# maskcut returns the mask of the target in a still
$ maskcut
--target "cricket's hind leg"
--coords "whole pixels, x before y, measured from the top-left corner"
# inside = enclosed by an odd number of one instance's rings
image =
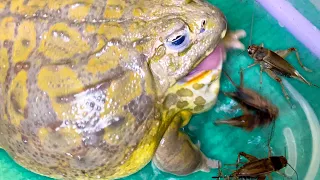
[[[297,59],[300,65],[305,71],[312,72],[312,70],[308,68],[303,65],[300,59],[299,54],[297,50],[298,49],[291,47],[293,48],[289,48],[285,50],[279,50],[274,52],[276,53],[283,58],[286,58],[290,53],[295,52],[296,56]]]
[[[250,162],[258,160],[258,158],[256,158],[256,157],[246,153],[242,152],[241,151],[238,155],[237,162],[237,166],[236,167],[237,169],[240,163],[240,157],[242,156],[246,158]]]
[[[292,105],[290,101],[290,98],[286,90],[285,89],[284,85],[281,78],[271,70],[269,69],[264,69],[264,70],[267,74],[281,85],[282,91],[287,100],[290,105]]]

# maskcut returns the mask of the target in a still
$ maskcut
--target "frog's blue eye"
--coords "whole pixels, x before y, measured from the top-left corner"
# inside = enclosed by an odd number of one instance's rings
[[[186,31],[184,31],[184,32],[178,35],[173,36],[170,40],[169,38],[165,44],[169,49],[180,52],[182,51],[186,48],[187,48],[190,42],[189,33]]]

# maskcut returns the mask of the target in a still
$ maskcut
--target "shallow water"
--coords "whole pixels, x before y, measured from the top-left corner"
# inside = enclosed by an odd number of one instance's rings
[[[320,134],[319,121],[314,117],[320,117],[319,104],[320,90],[316,88],[308,86],[296,80],[292,79],[286,80],[298,91],[294,94],[288,93],[296,107],[291,109],[283,96],[279,85],[264,73],[263,80],[262,89],[259,91],[259,68],[257,66],[246,71],[245,76],[245,86],[255,89],[264,95],[280,108],[280,115],[277,121],[273,138],[271,144],[273,155],[286,155],[292,165],[296,164],[295,168],[299,175],[299,179],[320,179],[320,172],[318,172],[316,177],[313,176],[319,168],[318,160],[320,159],[316,151],[320,149],[319,142]],[[241,112],[237,109],[233,110],[231,109],[236,103],[220,94],[216,106],[208,112],[194,116],[190,124],[184,129],[191,137],[195,143],[200,142],[202,150],[208,157],[221,160],[223,164],[232,164],[236,162],[237,154],[241,151],[248,153],[260,158],[268,157],[267,140],[271,128],[259,129],[249,133],[237,128],[226,126],[214,126],[212,122],[218,119],[232,117]],[[255,10],[255,18],[252,37],[252,43],[258,44],[263,43],[265,47],[274,50],[294,47],[299,50],[300,56],[304,64],[315,71],[312,73],[305,72],[299,65],[295,58],[294,54],[288,57],[288,61],[296,67],[300,73],[313,83],[320,85],[320,61],[314,56],[290,34],[283,28],[278,23],[275,19],[269,16],[267,12],[256,3],[251,0],[243,1],[245,0],[210,0],[225,13],[231,30],[240,29],[245,29],[249,36],[241,41],[247,46],[250,38],[251,16],[254,8]],[[13,180],[40,180],[49,179],[32,173],[19,166],[10,159],[4,151],[0,150],[0,180],[10,179]],[[214,169],[209,173],[199,172],[186,177],[176,177],[159,171],[150,163],[143,170],[125,179],[209,179],[218,172]],[[240,51],[230,51],[226,62],[224,68],[231,76],[236,83],[239,83],[239,73],[240,67],[244,68],[253,62],[245,53],[239,55]],[[320,28],[320,19],[316,17],[316,7],[311,4],[305,4],[303,0],[292,0],[300,12],[305,14],[314,23],[316,27]],[[223,76],[221,80],[223,91],[232,91],[234,89],[228,80]],[[298,104],[302,102],[293,99],[299,96],[299,92],[310,105],[311,109],[304,105]],[[282,177],[274,173],[274,179],[282,179]],[[312,160],[313,155],[317,155],[317,159]],[[309,167],[311,161],[314,166]],[[232,166],[227,168],[232,170]],[[310,126],[309,122],[314,123]]]

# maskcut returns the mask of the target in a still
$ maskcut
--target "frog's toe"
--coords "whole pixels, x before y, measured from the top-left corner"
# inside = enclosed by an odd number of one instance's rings
[[[246,37],[246,32],[243,30],[238,30],[236,31],[228,31],[227,34],[223,40],[223,42],[226,48],[231,49],[231,48],[236,49],[244,50],[245,48],[244,44],[238,39],[240,39]]]
[[[187,175],[198,171],[202,171],[209,172],[213,168],[219,168],[219,161],[209,159],[200,151],[199,146],[193,144],[189,137],[185,134],[179,131],[182,124],[182,121],[180,117],[176,117],[167,130],[162,139],[158,148],[157,149],[155,154],[153,158],[153,162],[156,167],[162,171],[180,176]]]
[[[206,172],[210,172],[210,169],[215,169],[220,167],[221,166],[221,162],[220,161],[208,158],[203,155],[204,161],[207,163],[204,163],[201,169],[202,171]]]

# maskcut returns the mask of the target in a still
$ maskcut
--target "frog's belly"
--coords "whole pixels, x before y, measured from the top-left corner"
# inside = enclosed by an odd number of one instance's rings
[[[114,146],[114,148],[118,148],[120,150],[114,149],[115,153],[113,154],[109,151],[113,151],[110,145],[107,153],[103,148],[97,147],[83,147],[75,150],[70,145],[64,144],[64,146],[54,150],[55,143],[51,141],[52,147],[48,144],[37,144],[36,141],[25,139],[22,142],[20,138],[26,138],[15,130],[14,128],[12,132],[16,132],[15,135],[10,133],[4,136],[1,141],[3,147],[14,160],[20,165],[38,174],[55,178],[72,179],[101,178],[110,179],[121,178],[133,174],[141,169],[150,162],[155,152],[164,131],[159,131],[159,123],[153,120],[147,131],[143,131],[143,126],[137,129],[138,134],[133,136],[137,137],[142,136],[138,145],[134,147],[129,143],[127,147],[118,147]],[[61,154],[60,151],[73,151],[73,154],[69,153]],[[51,134],[51,136],[57,140],[62,137]],[[141,131],[146,134],[139,135],[138,131]],[[42,133],[48,133],[44,129]],[[4,138],[8,143],[2,141]],[[66,143],[64,140],[59,143]],[[3,128],[4,124],[0,123]],[[23,143],[16,143],[19,141]]]

